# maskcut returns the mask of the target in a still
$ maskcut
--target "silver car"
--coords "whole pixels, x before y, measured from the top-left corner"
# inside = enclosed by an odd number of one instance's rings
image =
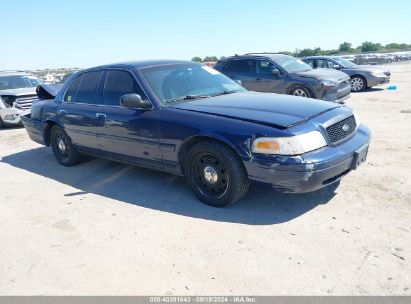
[[[41,82],[37,77],[24,72],[14,71],[0,71],[0,128],[7,125],[21,125],[21,116],[30,113],[33,100],[37,98],[36,89]]]
[[[391,74],[389,70],[384,67],[377,66],[371,65],[358,65],[354,63],[337,56],[311,56],[303,59],[303,61],[310,65],[311,67],[316,68],[321,68],[336,69],[342,71],[350,76],[351,88],[352,92],[358,92],[374,86],[380,85],[384,84],[389,83]]]

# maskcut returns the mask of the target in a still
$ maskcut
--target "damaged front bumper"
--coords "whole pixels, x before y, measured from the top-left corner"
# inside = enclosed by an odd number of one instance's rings
[[[22,125],[21,116],[25,115],[30,114],[31,110],[29,109],[24,110],[13,107],[9,107],[11,108],[4,108],[0,109],[0,117],[4,124],[9,125]]]
[[[303,193],[317,190],[333,183],[339,180],[345,175],[358,166],[357,161],[358,153],[362,153],[361,158],[365,159],[370,139],[370,132],[368,128],[361,124],[355,135],[345,142],[337,146],[327,146],[318,150],[297,156],[254,155],[249,161],[243,161],[251,181],[269,185],[278,191],[289,193]]]

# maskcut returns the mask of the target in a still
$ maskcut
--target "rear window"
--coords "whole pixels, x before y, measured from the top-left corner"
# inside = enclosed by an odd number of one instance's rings
[[[256,60],[252,59],[247,59],[249,60],[236,60],[236,62],[235,71],[239,73],[254,74],[256,73]]]
[[[69,102],[74,102],[75,100],[79,84],[83,76],[83,74],[82,74],[78,76],[72,81],[67,90],[64,99],[64,101]]]
[[[77,93],[76,97],[75,102],[86,103],[95,103],[97,87],[102,74],[102,71],[96,71],[92,72],[86,72],[81,80]]]

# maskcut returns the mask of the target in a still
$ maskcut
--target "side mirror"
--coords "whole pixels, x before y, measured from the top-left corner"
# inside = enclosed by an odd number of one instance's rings
[[[153,107],[152,106],[149,102],[142,100],[141,96],[137,94],[133,93],[131,94],[126,94],[120,97],[120,104],[125,107],[130,108],[146,109],[150,109]]]
[[[333,67],[333,68],[338,70],[339,68],[340,70],[340,66],[338,64],[334,64]]]
[[[280,75],[280,71],[279,70],[275,68],[276,69],[272,69],[271,72],[271,74],[275,76]]]
[[[237,84],[242,85],[242,81],[238,79],[234,80]]]

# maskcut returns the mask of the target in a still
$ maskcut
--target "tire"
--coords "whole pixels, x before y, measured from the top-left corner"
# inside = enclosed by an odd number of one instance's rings
[[[249,182],[247,173],[240,159],[236,153],[225,145],[221,143],[210,141],[212,142],[200,142],[196,144],[188,151],[185,163],[185,176],[186,180],[198,198],[206,204],[215,207],[222,207],[240,200],[247,192],[249,188]]]
[[[306,88],[302,86],[296,86],[290,91],[290,95],[301,97],[312,98],[312,95],[310,91]]]
[[[352,76],[350,80],[351,86],[351,91],[354,92],[359,92],[364,90],[367,88],[367,84],[365,78],[361,76]]]
[[[0,129],[4,128],[4,124],[0,116]]]
[[[54,155],[58,162],[64,166],[68,167],[77,164],[80,160],[81,155],[74,147],[71,143],[71,141],[69,137],[64,130],[60,127],[55,125],[51,129],[50,133],[51,135],[50,142],[52,149]]]

